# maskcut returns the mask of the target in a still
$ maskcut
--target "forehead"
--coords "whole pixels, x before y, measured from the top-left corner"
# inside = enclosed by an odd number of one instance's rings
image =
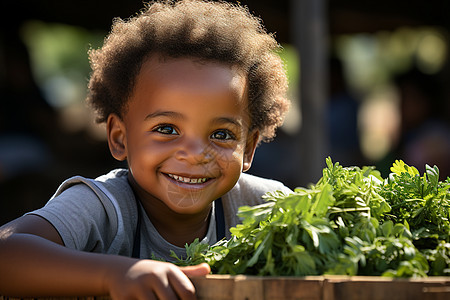
[[[137,76],[133,91],[130,97],[123,117],[128,120],[146,120],[147,116],[164,111],[176,112],[192,119],[196,119],[201,115],[203,119],[226,118],[237,118],[247,127],[251,122],[251,118],[248,112],[248,98],[246,73],[241,71],[238,67],[212,61],[204,61],[193,58],[171,58],[163,60],[160,56],[152,56],[145,60]]]
[[[236,66],[208,60],[203,60],[193,57],[169,58],[159,55],[154,54],[145,60],[141,68],[137,78],[137,85],[142,84],[148,85],[152,81],[156,81],[160,84],[165,84],[187,89],[191,89],[206,88],[212,91],[217,91],[226,89],[236,94],[236,96],[241,96],[246,93],[247,85],[247,79],[244,72]]]

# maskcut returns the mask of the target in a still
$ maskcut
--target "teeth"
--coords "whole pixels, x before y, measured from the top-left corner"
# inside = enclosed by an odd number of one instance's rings
[[[192,178],[184,177],[172,174],[166,174],[170,177],[178,181],[186,183],[194,184],[198,183],[202,183],[206,182],[207,178]]]

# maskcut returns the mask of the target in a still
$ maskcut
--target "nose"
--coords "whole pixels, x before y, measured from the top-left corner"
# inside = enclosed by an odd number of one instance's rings
[[[180,145],[175,154],[175,157],[179,160],[184,160],[188,162],[193,165],[205,164],[213,160],[216,155],[216,152],[210,142],[207,142],[200,139],[193,138],[191,139],[185,138],[183,142]]]

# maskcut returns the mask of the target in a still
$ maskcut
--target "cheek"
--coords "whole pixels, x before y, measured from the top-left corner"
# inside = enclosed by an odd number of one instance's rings
[[[129,168],[133,171],[134,174],[145,174],[145,176],[151,176],[157,169],[160,164],[164,161],[168,154],[169,150],[163,147],[156,147],[150,144],[141,142],[137,142],[132,145],[130,145],[128,161]]]
[[[222,150],[217,153],[216,159],[217,163],[223,172],[241,172],[243,161],[244,150],[243,152],[244,147],[243,147],[239,145],[239,146],[233,149],[228,149]]]
[[[129,138],[128,143],[128,148],[131,156],[136,160],[147,160],[151,161],[156,160],[160,157],[168,154],[171,148],[170,144],[157,141],[148,134],[144,132],[143,133],[134,135]]]

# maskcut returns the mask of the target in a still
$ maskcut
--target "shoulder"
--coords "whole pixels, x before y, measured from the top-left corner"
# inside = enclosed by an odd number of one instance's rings
[[[128,170],[122,169],[116,169],[106,174],[93,179],[77,176],[68,179],[61,184],[49,203],[50,204],[54,202],[62,203],[62,205],[69,206],[92,208],[91,214],[98,213],[106,213],[111,220],[121,219],[123,214],[128,215],[136,210],[135,202],[129,200],[135,198],[131,187],[128,182]]]
[[[263,202],[262,196],[268,192],[277,191],[282,191],[286,193],[293,192],[289,188],[279,181],[260,177],[244,173],[243,173],[238,181],[234,187],[229,193],[232,197],[236,199],[240,199],[244,201],[249,201],[252,203],[243,203],[243,205],[254,205]]]
[[[87,178],[82,176],[75,176],[68,179],[63,182],[59,187],[51,199],[59,197],[62,194],[72,194],[75,196],[80,190],[93,196],[97,195],[97,197],[102,198],[102,193],[109,192],[114,193],[122,191],[128,192],[128,189],[130,189],[127,178],[128,171],[124,169],[116,169],[104,175],[98,177],[94,179]]]
[[[129,171],[126,169],[115,169],[106,174],[96,178],[94,182],[99,186],[103,187],[111,193],[118,199],[128,199],[134,197],[133,191],[129,183],[128,179],[128,175]]]
[[[260,177],[251,174],[243,173],[240,177],[237,184],[236,184],[235,188],[245,190],[251,190],[257,192],[261,192],[265,193],[270,191],[279,190],[288,192],[292,191],[281,182],[276,180]]]
[[[80,221],[86,221],[88,224],[97,220],[109,219],[113,228],[117,227],[118,218],[124,207],[127,207],[127,203],[133,202],[122,200],[123,196],[132,194],[131,188],[128,183],[126,170],[114,170],[109,173],[93,179],[80,176],[74,176],[64,181],[44,207],[32,213],[38,214],[46,218],[56,219],[55,223],[67,218],[67,224],[71,224],[74,220],[70,218],[79,218]],[[116,203],[118,199],[121,203]]]
[[[135,201],[129,201],[130,197],[134,197],[132,190],[128,183],[127,177],[128,171],[120,169],[112,171],[95,179],[86,178],[81,176],[75,176],[64,181],[50,200],[43,208],[29,213],[41,216],[48,221],[56,228],[67,247],[77,249],[97,252],[120,253],[121,246],[116,246],[113,242],[118,234],[122,236],[129,236],[132,231],[136,213]]]
[[[115,169],[113,170],[112,170],[108,173],[100,176],[96,178],[96,180],[104,182],[110,182],[115,181],[113,182],[122,181],[127,181],[129,171],[127,170],[129,169]]]

